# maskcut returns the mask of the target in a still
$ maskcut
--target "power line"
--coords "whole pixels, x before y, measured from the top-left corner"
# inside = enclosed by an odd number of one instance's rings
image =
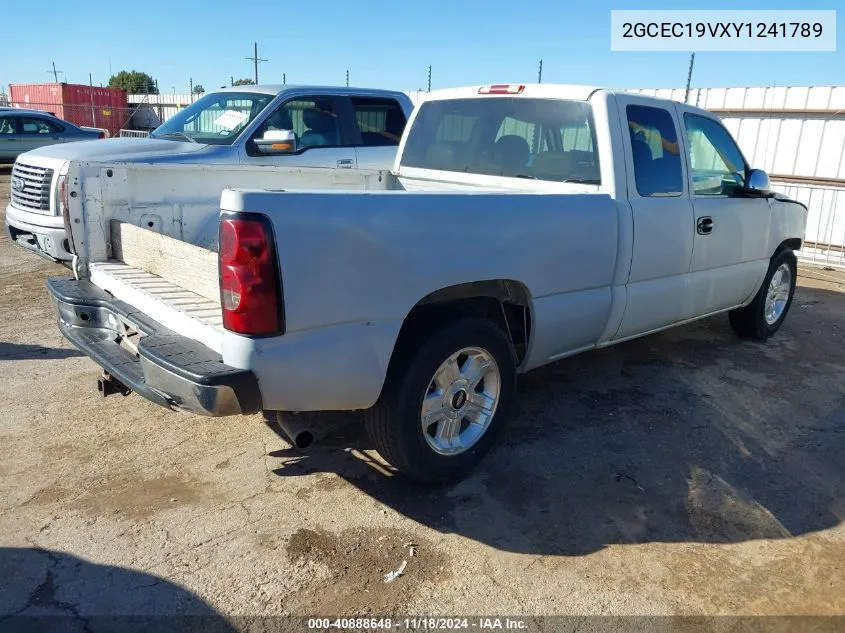
[[[258,67],[259,63],[269,61],[268,59],[260,58],[258,56],[258,51],[257,42],[254,42],[254,55],[251,57],[246,57],[247,60],[253,61],[254,65],[254,74],[255,84],[258,84],[259,80]]]
[[[65,72],[62,70],[57,70],[55,64],[55,62],[52,62],[52,70],[45,71],[52,74],[53,74],[55,83],[59,83],[58,76],[59,73],[65,75]]]

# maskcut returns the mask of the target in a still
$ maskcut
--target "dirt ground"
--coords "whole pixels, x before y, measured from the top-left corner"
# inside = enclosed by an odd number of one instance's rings
[[[261,416],[209,419],[165,411],[136,396],[97,397],[98,368],[61,338],[44,284],[47,277],[69,275],[67,269],[22,251],[3,236],[0,250],[0,614],[140,614],[525,614],[844,614],[845,601],[845,274],[803,266],[792,310],[779,335],[763,345],[735,338],[724,316],[562,362],[521,377],[514,419],[500,444],[471,478],[450,487],[421,488],[380,470],[352,415],[311,453],[297,454]],[[0,167],[0,206],[8,202],[9,171]],[[407,560],[405,575],[387,585],[381,576]]]

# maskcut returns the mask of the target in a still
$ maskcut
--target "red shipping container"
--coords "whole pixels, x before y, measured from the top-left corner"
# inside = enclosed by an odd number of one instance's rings
[[[9,100],[13,106],[51,112],[56,116],[79,126],[92,127],[106,129],[110,136],[117,136],[129,117],[129,111],[126,93],[118,88],[93,87],[86,85],[58,83],[46,84],[9,84]]]

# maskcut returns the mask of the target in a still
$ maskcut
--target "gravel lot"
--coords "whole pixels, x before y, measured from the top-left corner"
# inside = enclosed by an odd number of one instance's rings
[[[57,330],[43,280],[69,274],[67,269],[22,251],[4,236],[0,241],[0,616],[13,613],[118,614],[220,613],[225,614],[844,614],[845,605],[845,274],[803,266],[792,311],[780,333],[766,344],[739,341],[724,316],[558,363],[522,377],[513,421],[503,441],[470,479],[450,487],[422,488],[382,472],[352,416],[336,416],[341,424],[312,453],[297,454],[261,416],[209,419],[164,411],[136,396],[98,398],[96,364],[69,347]],[[8,203],[9,169],[0,167],[0,206]],[[407,559],[406,574],[389,585],[381,577]],[[417,543],[414,558],[402,545]]]

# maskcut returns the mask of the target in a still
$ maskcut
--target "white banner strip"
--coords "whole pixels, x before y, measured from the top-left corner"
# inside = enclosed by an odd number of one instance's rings
[[[836,10],[611,10],[611,51],[763,51],[767,52],[800,51],[836,51]]]

